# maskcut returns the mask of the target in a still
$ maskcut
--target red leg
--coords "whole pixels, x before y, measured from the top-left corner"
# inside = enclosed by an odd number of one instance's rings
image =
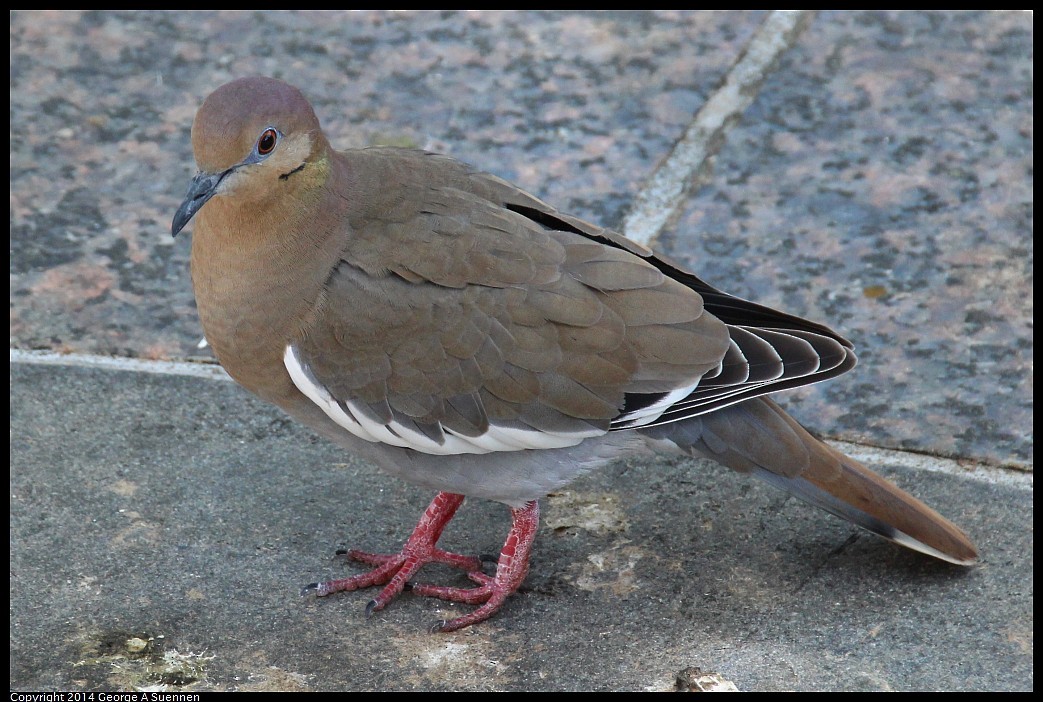
[[[435,547],[437,540],[464,500],[462,495],[442,492],[437,494],[400,552],[392,555],[375,554],[352,550],[347,555],[354,560],[377,566],[374,570],[353,577],[308,585],[302,590],[302,594],[313,592],[318,596],[386,584],[377,597],[366,606],[367,616],[383,608],[407,587],[410,578],[427,563],[440,562],[468,571],[468,577],[479,585],[475,588],[460,588],[413,584],[410,589],[420,595],[480,606],[471,613],[438,624],[434,630],[449,632],[486,620],[498,611],[507,598],[519,588],[528,571],[529,559],[539,522],[539,502],[533,501],[520,508],[511,508],[512,526],[499,557],[495,577],[482,573],[480,559],[444,551]]]
[[[469,572],[468,576],[479,585],[475,588],[458,588],[416,584],[412,585],[412,591],[421,595],[470,604],[482,604],[479,608],[467,614],[448,621],[441,622],[435,629],[444,632],[451,632],[485,620],[497,612],[509,596],[519,588],[527,575],[531,550],[537,532],[539,520],[539,503],[534,500],[519,508],[511,508],[512,526],[499,557],[495,578],[478,571]]]

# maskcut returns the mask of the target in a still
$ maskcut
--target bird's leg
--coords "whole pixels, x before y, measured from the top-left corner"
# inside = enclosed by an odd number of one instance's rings
[[[372,571],[351,577],[320,583],[313,583],[303,588],[302,594],[313,592],[319,597],[342,591],[350,591],[377,585],[386,585],[377,596],[366,607],[367,616],[378,610],[382,609],[407,587],[409,579],[427,563],[438,562],[464,569],[472,573],[481,571],[481,559],[443,551],[434,546],[464,500],[464,495],[445,492],[439,492],[421,517],[417,525],[399,553],[386,555],[352,550],[347,552],[348,558],[376,566]]]
[[[539,523],[539,503],[534,500],[519,508],[511,508],[512,525],[499,557],[495,576],[489,576],[478,570],[473,570],[467,575],[479,585],[475,588],[459,588],[417,584],[412,584],[412,591],[420,595],[469,604],[482,604],[479,608],[463,616],[440,622],[433,629],[437,631],[451,632],[485,620],[497,612],[507,598],[519,588],[528,571],[530,554]]]

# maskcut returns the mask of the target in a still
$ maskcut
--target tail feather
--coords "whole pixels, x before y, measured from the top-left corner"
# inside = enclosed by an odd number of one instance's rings
[[[758,468],[752,473],[757,477],[811,504],[860,526],[873,533],[913,550],[959,565],[974,565],[977,561],[977,552],[973,544],[961,530],[934,510],[859,464],[847,459],[852,464],[842,463],[844,475],[839,482],[841,495],[834,494],[810,477],[789,478]],[[865,510],[846,500],[853,498],[856,502],[867,503]]]
[[[971,565],[977,561],[977,550],[965,533],[937,512],[853,459],[828,446],[813,436],[772,401],[761,397],[712,413],[673,424],[639,430],[657,440],[668,440],[687,452],[711,458],[731,468],[751,474],[805,501],[901,545],[954,564]]]

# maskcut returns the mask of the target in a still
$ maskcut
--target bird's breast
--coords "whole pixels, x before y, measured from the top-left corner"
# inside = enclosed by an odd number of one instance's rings
[[[211,201],[207,206],[219,205],[208,212],[205,208],[193,234],[191,263],[193,285],[201,324],[207,340],[221,364],[235,380],[262,398],[279,404],[292,385],[284,370],[282,359],[286,346],[299,336],[323,298],[324,285],[339,257],[334,242],[316,242],[309,237],[310,232],[270,222],[261,230],[239,226],[243,219],[223,210],[220,203]]]

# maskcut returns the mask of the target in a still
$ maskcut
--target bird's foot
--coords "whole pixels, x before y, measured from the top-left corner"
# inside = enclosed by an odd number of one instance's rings
[[[450,493],[438,493],[400,552],[395,554],[376,554],[355,550],[341,552],[353,560],[376,566],[373,570],[352,577],[307,585],[301,595],[311,593],[321,596],[379,585],[385,586],[366,608],[367,617],[386,606],[403,591],[408,589],[418,594],[454,602],[480,605],[476,610],[458,618],[439,622],[433,627],[433,631],[450,632],[488,619],[499,609],[507,598],[518,589],[527,574],[529,557],[539,522],[538,502],[533,501],[521,508],[511,508],[513,524],[497,562],[496,576],[491,576],[482,572],[482,559],[449,552],[436,548],[435,543],[463,501],[463,496]],[[426,564],[436,562],[464,569],[479,587],[463,588],[410,583],[410,579]]]
[[[481,575],[481,559],[474,557],[448,552],[432,547],[421,548],[407,542],[402,551],[395,554],[376,554],[358,550],[338,551],[337,555],[342,555],[354,561],[377,566],[371,571],[347,578],[309,584],[302,589],[302,594],[314,594],[320,597],[343,591],[351,591],[378,585],[388,585],[373,603],[373,610],[381,609],[403,590],[410,589],[408,580],[427,563],[442,563]]]
[[[479,586],[474,588],[443,587],[425,584],[412,584],[411,591],[419,595],[468,604],[479,605],[478,609],[460,617],[436,623],[432,631],[451,632],[485,620],[497,612],[509,596],[519,589],[528,572],[529,560],[539,521],[538,501],[533,501],[520,508],[512,508],[512,526],[498,560],[495,577],[479,571],[470,571],[467,576]]]
[[[302,595],[313,594],[320,597],[343,591],[351,591],[378,585],[386,586],[366,607],[367,616],[383,608],[408,587],[409,579],[425,565],[432,562],[443,563],[469,571],[481,571],[481,559],[448,552],[434,547],[446,526],[464,500],[464,496],[442,492],[437,495],[422,516],[413,532],[398,554],[377,554],[356,550],[337,553],[357,561],[376,566],[373,570],[351,577],[307,585],[302,590]]]

